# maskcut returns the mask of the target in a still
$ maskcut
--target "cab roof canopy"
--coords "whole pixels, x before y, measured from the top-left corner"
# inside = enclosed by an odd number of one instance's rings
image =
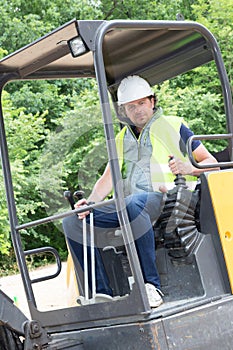
[[[153,85],[176,76],[182,73],[208,62],[213,59],[211,43],[212,35],[202,26],[194,22],[176,21],[125,21],[121,20],[107,21],[81,21],[73,20],[41,38],[4,58],[0,62],[0,79],[5,82],[14,79],[53,79],[83,77],[95,77],[96,62],[103,56],[107,82],[108,86],[114,90],[122,78],[130,74],[138,74],[144,77]],[[77,36],[81,37],[87,50],[84,54],[77,57],[73,57],[70,50],[69,41]]]

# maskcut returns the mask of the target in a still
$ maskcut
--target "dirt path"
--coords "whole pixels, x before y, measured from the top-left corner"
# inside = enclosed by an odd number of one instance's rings
[[[53,309],[57,309],[68,306],[67,292],[66,279],[66,263],[62,263],[62,270],[59,276],[53,279],[43,282],[33,284],[33,289],[38,309],[41,311],[44,311]],[[21,279],[21,275],[18,274],[0,278],[0,287],[4,293],[8,295],[11,299],[15,301],[19,308],[30,318],[29,311],[25,295],[23,284]],[[49,266],[42,268],[36,270],[30,273],[31,278],[37,278],[42,276],[54,274],[56,271],[56,265],[49,265]]]

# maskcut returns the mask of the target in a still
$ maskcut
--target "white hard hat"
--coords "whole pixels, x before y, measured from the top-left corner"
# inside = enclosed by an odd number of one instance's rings
[[[149,96],[154,95],[154,93],[149,84],[146,80],[137,75],[133,75],[127,77],[122,80],[118,88],[117,94],[118,100],[118,105],[122,105],[135,100],[143,98]]]

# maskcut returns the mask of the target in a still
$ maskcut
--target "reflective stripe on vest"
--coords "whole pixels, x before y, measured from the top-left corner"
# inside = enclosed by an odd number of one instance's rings
[[[151,180],[154,191],[158,190],[160,185],[165,185],[169,189],[174,188],[174,180],[175,176],[172,174],[168,165],[169,155],[174,155],[174,157],[186,162],[188,161],[188,157],[183,155],[183,154],[180,150],[180,127],[183,122],[182,118],[171,116],[161,116],[154,121],[151,125],[149,134],[152,147],[152,156],[150,162]],[[127,125],[116,135],[116,144],[118,155],[120,169],[122,170],[124,151],[124,136],[127,129]],[[193,176],[187,175],[185,177],[189,188],[194,190],[197,178]]]

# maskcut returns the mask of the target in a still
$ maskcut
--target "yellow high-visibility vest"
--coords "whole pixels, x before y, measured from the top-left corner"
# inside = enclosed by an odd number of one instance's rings
[[[160,185],[165,185],[169,189],[173,188],[175,176],[172,174],[168,165],[169,157],[171,155],[186,162],[189,161],[187,155],[184,156],[180,149],[180,127],[183,122],[182,118],[173,116],[159,116],[151,125],[149,133],[150,140],[152,147],[152,155],[150,161],[150,168],[152,185],[154,192],[158,190]],[[116,136],[116,144],[120,168],[122,170],[124,155],[124,138],[127,127],[126,125]],[[195,176],[185,175],[186,182],[189,188],[193,190],[195,188],[197,179]]]

